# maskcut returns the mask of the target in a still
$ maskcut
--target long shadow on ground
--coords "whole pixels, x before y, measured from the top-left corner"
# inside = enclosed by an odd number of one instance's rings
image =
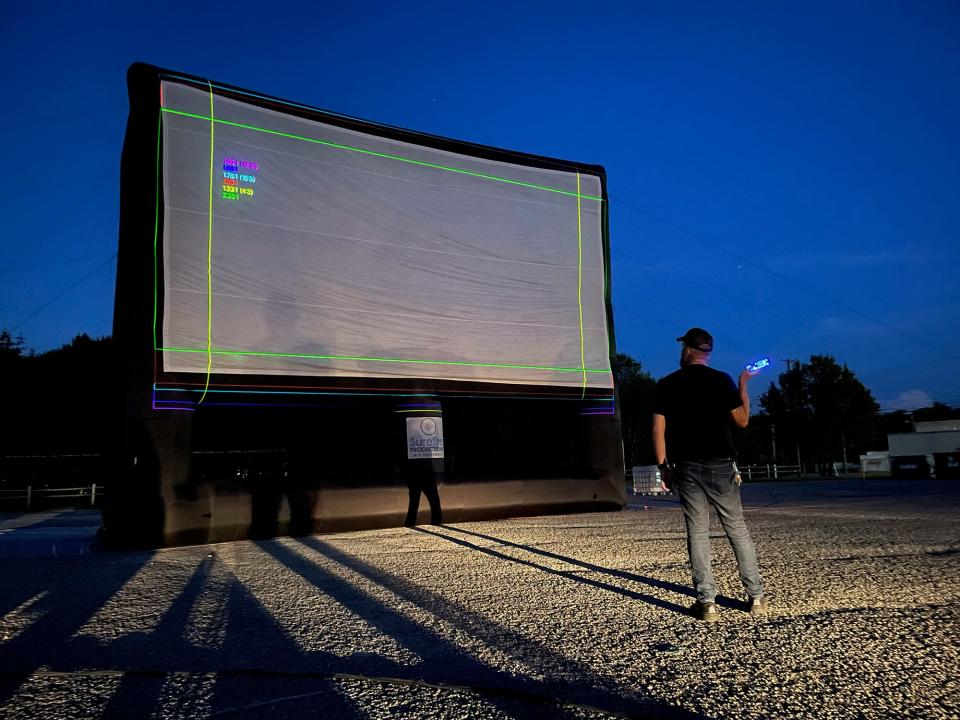
[[[688,607],[646,594],[580,575],[564,570],[559,570],[527,560],[507,555],[491,548],[482,546],[434,530],[418,527],[413,529],[419,532],[431,535],[504,561],[520,565],[644,602],[657,607],[684,615],[690,614]],[[445,526],[444,530],[455,532],[496,542],[501,545],[523,550],[529,553],[546,557],[589,570],[596,573],[602,573],[686,595],[693,595],[687,587],[622,571],[613,570],[540,549],[457,528]]]
[[[562,654],[508,626],[497,623],[491,619],[410,580],[375,567],[315,537],[298,539],[307,548],[397,595],[400,599],[467,633],[471,639],[536,671],[546,679],[540,680],[495,669],[479,661],[468,651],[420,623],[416,623],[393,609],[376,604],[350,608],[371,622],[379,622],[381,628],[417,651],[423,659],[421,665],[407,669],[406,677],[469,688],[489,699],[509,695],[568,705],[585,705],[603,711],[641,718],[699,718],[703,716],[649,698],[623,694],[613,687],[616,682],[598,675],[594,670]],[[291,553],[295,558],[279,554],[289,566],[324,590],[328,574],[301,556]],[[386,614],[390,628],[383,618],[371,614],[372,610]]]

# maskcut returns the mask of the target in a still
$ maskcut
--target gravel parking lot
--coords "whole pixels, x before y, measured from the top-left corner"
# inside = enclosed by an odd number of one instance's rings
[[[86,512],[0,519],[0,718],[21,718],[558,718],[958,718],[960,709],[960,482],[847,481],[757,484],[745,487],[744,502],[773,608],[767,618],[755,619],[746,612],[733,558],[717,524],[714,534],[715,569],[720,590],[721,622],[707,626],[686,612],[692,601],[682,516],[674,499],[634,497],[625,512],[537,517],[439,527],[381,530],[125,553],[89,552],[97,516]]]

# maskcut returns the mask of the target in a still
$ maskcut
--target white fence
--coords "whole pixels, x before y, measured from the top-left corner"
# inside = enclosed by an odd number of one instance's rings
[[[755,479],[779,479],[782,477],[793,477],[800,478],[803,474],[803,468],[799,465],[788,465],[767,464],[763,465],[748,465],[739,467],[743,481],[749,481]]]
[[[635,494],[651,495],[667,493],[661,486],[660,472],[656,465],[634,466],[626,472],[627,487]],[[803,468],[799,465],[766,464],[762,465],[748,465],[739,467],[743,481],[764,480],[803,477]]]
[[[89,486],[70,488],[34,488],[30,486],[20,489],[0,490],[0,510],[9,503],[24,503],[26,510],[30,510],[35,505],[46,505],[51,500],[77,500],[81,502],[71,504],[86,504],[87,500],[91,507],[96,506],[97,498],[103,496],[103,489],[94,484]]]

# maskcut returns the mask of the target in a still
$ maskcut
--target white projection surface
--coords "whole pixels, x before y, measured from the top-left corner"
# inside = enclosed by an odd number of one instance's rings
[[[160,342],[164,369],[171,372],[293,376],[428,379],[593,388],[612,388],[603,260],[601,183],[596,175],[490,160],[356,131],[235,100],[181,82],[162,82],[162,273]]]

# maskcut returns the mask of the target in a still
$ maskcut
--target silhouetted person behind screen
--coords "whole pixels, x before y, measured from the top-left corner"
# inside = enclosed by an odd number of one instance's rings
[[[437,476],[443,473],[444,466],[442,430],[442,419],[438,416],[409,418],[402,415],[404,434],[403,455],[400,464],[402,477],[409,489],[409,502],[405,525],[410,528],[416,525],[421,493],[427,497],[431,512],[431,525],[442,525],[442,513],[437,481]],[[414,447],[417,443],[427,443],[431,449],[439,447],[440,457],[416,457],[417,452],[424,446]]]
[[[416,525],[421,493],[426,495],[431,511],[431,525],[442,525],[442,513],[436,477],[433,467],[434,460],[411,460],[405,476],[409,492],[409,504],[405,524],[408,528]]]
[[[322,426],[326,422],[332,422],[326,415],[314,412],[307,408],[292,408],[287,411],[274,415],[265,430],[274,437],[273,446],[284,449],[281,462],[267,476],[257,477],[256,493],[252,493],[252,536],[259,538],[274,537],[282,531],[280,518],[283,495],[287,498],[290,517],[286,532],[293,536],[308,535],[318,530],[320,511],[318,505],[326,464],[321,460],[330,450],[322,445],[328,442],[333,429]],[[287,285],[270,288],[261,302],[262,317],[258,321],[250,317],[251,327],[257,329],[256,348],[265,352],[287,352],[287,371],[295,374],[316,364],[310,357],[331,355],[331,346],[335,341],[328,327],[316,328],[314,317],[304,311],[304,302],[309,298],[312,288],[305,280],[290,275]]]

